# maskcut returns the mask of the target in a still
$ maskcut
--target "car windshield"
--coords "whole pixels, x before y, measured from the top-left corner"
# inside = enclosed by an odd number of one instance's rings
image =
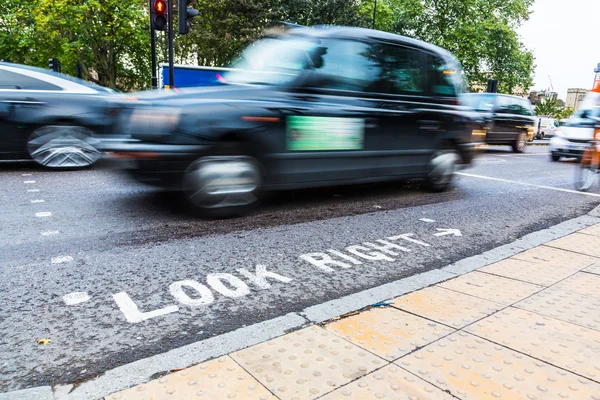
[[[225,82],[239,84],[254,84],[281,85],[292,82],[304,69],[312,65],[310,55],[314,53],[319,42],[308,38],[288,37],[286,38],[268,38],[260,40],[249,46],[238,60],[232,66],[233,70],[224,75]]]
[[[478,111],[488,112],[493,110],[495,97],[493,94],[462,94],[460,97],[462,104],[475,110]]]

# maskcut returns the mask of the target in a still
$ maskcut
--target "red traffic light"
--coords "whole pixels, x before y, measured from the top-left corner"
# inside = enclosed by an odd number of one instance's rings
[[[166,12],[166,5],[165,1],[161,0],[157,0],[155,3],[155,8],[156,12],[161,14]]]

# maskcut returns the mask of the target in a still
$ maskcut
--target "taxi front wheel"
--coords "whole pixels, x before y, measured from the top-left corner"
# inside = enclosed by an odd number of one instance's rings
[[[428,174],[426,177],[426,185],[429,190],[435,192],[441,192],[447,190],[451,185],[460,160],[460,156],[456,150],[449,148],[436,151],[430,159]]]
[[[190,164],[186,170],[182,181],[184,194],[188,202],[200,216],[210,218],[228,218],[242,216],[248,213],[258,204],[261,192],[262,180],[262,170],[260,164],[255,158],[244,155],[226,155],[201,157]]]

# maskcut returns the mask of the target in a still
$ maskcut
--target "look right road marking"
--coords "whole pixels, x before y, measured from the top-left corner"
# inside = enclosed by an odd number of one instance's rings
[[[558,191],[562,192],[571,193],[589,196],[594,197],[600,197],[600,194],[584,192],[573,190],[541,185],[527,183],[505,179],[472,174],[467,173],[457,172],[456,174],[458,175],[475,178],[494,181],[515,184],[523,186],[532,187],[543,189]]]

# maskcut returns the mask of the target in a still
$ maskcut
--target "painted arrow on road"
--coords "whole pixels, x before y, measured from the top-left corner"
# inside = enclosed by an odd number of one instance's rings
[[[440,232],[434,234],[434,236],[441,236],[452,235],[458,237],[462,236],[462,234],[460,230],[456,229],[442,229],[438,228],[436,229]]]

